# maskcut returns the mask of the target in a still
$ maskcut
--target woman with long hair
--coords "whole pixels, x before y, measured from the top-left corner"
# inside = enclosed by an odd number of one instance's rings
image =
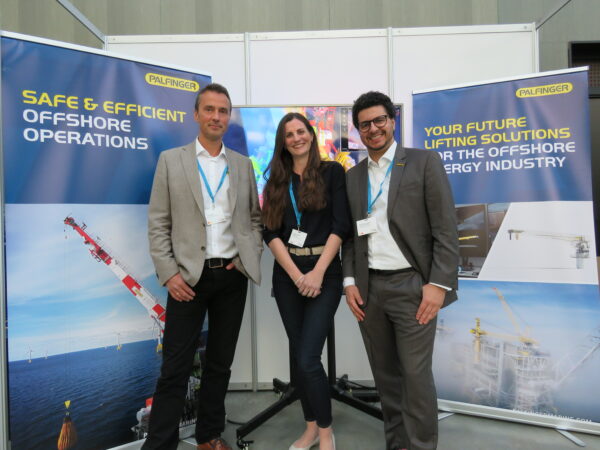
[[[273,274],[273,288],[275,297],[290,344],[293,371],[292,380],[299,391],[306,427],[303,435],[290,446],[290,450],[306,450],[319,444],[320,450],[335,450],[335,442],[332,430],[331,402],[327,377],[321,361],[321,354],[342,294],[342,274],[339,250],[344,239],[350,234],[351,224],[345,184],[345,172],[340,164],[321,160],[315,131],[306,118],[298,113],[287,113],[277,127],[274,153],[266,173],[268,178],[263,195],[263,221],[265,225],[264,238],[275,258]]]

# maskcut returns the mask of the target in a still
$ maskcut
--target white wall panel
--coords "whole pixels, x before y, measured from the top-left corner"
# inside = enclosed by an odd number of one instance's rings
[[[366,352],[360,332],[358,323],[348,307],[346,301],[345,296],[343,296],[335,318],[336,360],[337,376],[339,377],[345,374],[349,375],[349,379],[355,381],[368,381],[373,379]]]
[[[373,89],[387,91],[388,85],[387,60],[387,40],[385,36],[359,37],[352,38],[342,37],[332,37],[301,39],[274,38],[255,40],[253,35],[250,47],[250,61],[251,103],[256,105],[314,104],[319,105],[351,103],[364,91]]]
[[[275,300],[271,295],[272,291],[272,271],[274,258],[266,246],[261,261],[262,283],[256,289],[257,343],[257,355],[258,383],[263,386],[270,385],[273,378],[279,378],[283,380],[289,380],[288,340],[283,327]]]
[[[234,104],[245,104],[245,79],[244,66],[245,60],[243,35],[231,35],[229,40],[192,40],[177,36],[112,36],[107,39],[107,49],[112,51],[181,66],[185,68],[198,70],[202,72],[210,72],[212,80],[226,86]],[[138,42],[131,42],[134,38]],[[156,41],[162,39],[161,43]]]
[[[393,40],[393,63],[394,101],[405,104],[404,124],[412,124],[412,91],[450,85],[467,83],[536,72],[536,54],[535,37],[530,25],[465,27],[414,29],[395,30]],[[412,143],[412,126],[406,126],[405,145]]]

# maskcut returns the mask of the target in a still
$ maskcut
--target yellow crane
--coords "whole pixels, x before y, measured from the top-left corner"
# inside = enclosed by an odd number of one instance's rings
[[[520,342],[527,345],[538,345],[538,342],[529,336],[530,331],[529,327],[523,332],[512,310],[502,294],[498,288],[492,288],[496,294],[500,301],[502,305],[504,310],[508,316],[518,336]]]
[[[519,342],[523,346],[519,349],[519,353],[524,356],[528,356],[532,347],[538,345],[537,341],[529,336],[529,330],[522,332],[521,328],[513,312],[501,292],[496,288],[492,288],[499,299],[505,312],[508,316],[515,330],[515,335],[487,331],[481,328],[481,321],[478,317],[475,319],[476,323],[475,327],[470,329],[470,333],[474,335],[474,361],[479,364],[480,360],[481,348],[481,338],[484,336],[488,336],[508,341]]]

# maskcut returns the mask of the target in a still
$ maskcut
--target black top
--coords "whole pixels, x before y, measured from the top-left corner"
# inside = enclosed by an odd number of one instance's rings
[[[343,168],[339,163],[330,161],[322,161],[320,168],[326,190],[326,205],[324,209],[317,211],[304,211],[301,218],[300,231],[307,232],[307,237],[303,247],[324,246],[330,234],[335,234],[344,240],[351,234],[351,216],[346,192],[345,173]],[[297,247],[287,243],[293,228],[297,228],[296,218],[288,191],[282,226],[276,230],[263,229],[263,238],[267,245],[278,236],[286,246]],[[301,177],[293,172],[292,177],[293,192],[298,203],[298,188]]]

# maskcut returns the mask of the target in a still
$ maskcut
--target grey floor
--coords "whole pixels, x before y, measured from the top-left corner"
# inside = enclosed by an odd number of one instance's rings
[[[438,450],[528,450],[541,449],[556,450],[581,449],[552,429],[476,417],[459,414],[455,414],[440,421]],[[334,429],[338,450],[385,450],[382,422],[338,401],[333,401]],[[287,450],[290,445],[303,430],[302,414],[298,401],[286,408],[248,435],[246,439],[254,441],[249,450]],[[272,392],[230,392],[226,400],[228,420],[243,423],[278,399],[278,395]],[[600,436],[578,433],[572,434],[586,443],[586,450],[600,450]],[[235,449],[237,425],[229,423],[223,436]],[[181,442],[177,450],[190,450],[195,448],[195,441],[190,437]]]

